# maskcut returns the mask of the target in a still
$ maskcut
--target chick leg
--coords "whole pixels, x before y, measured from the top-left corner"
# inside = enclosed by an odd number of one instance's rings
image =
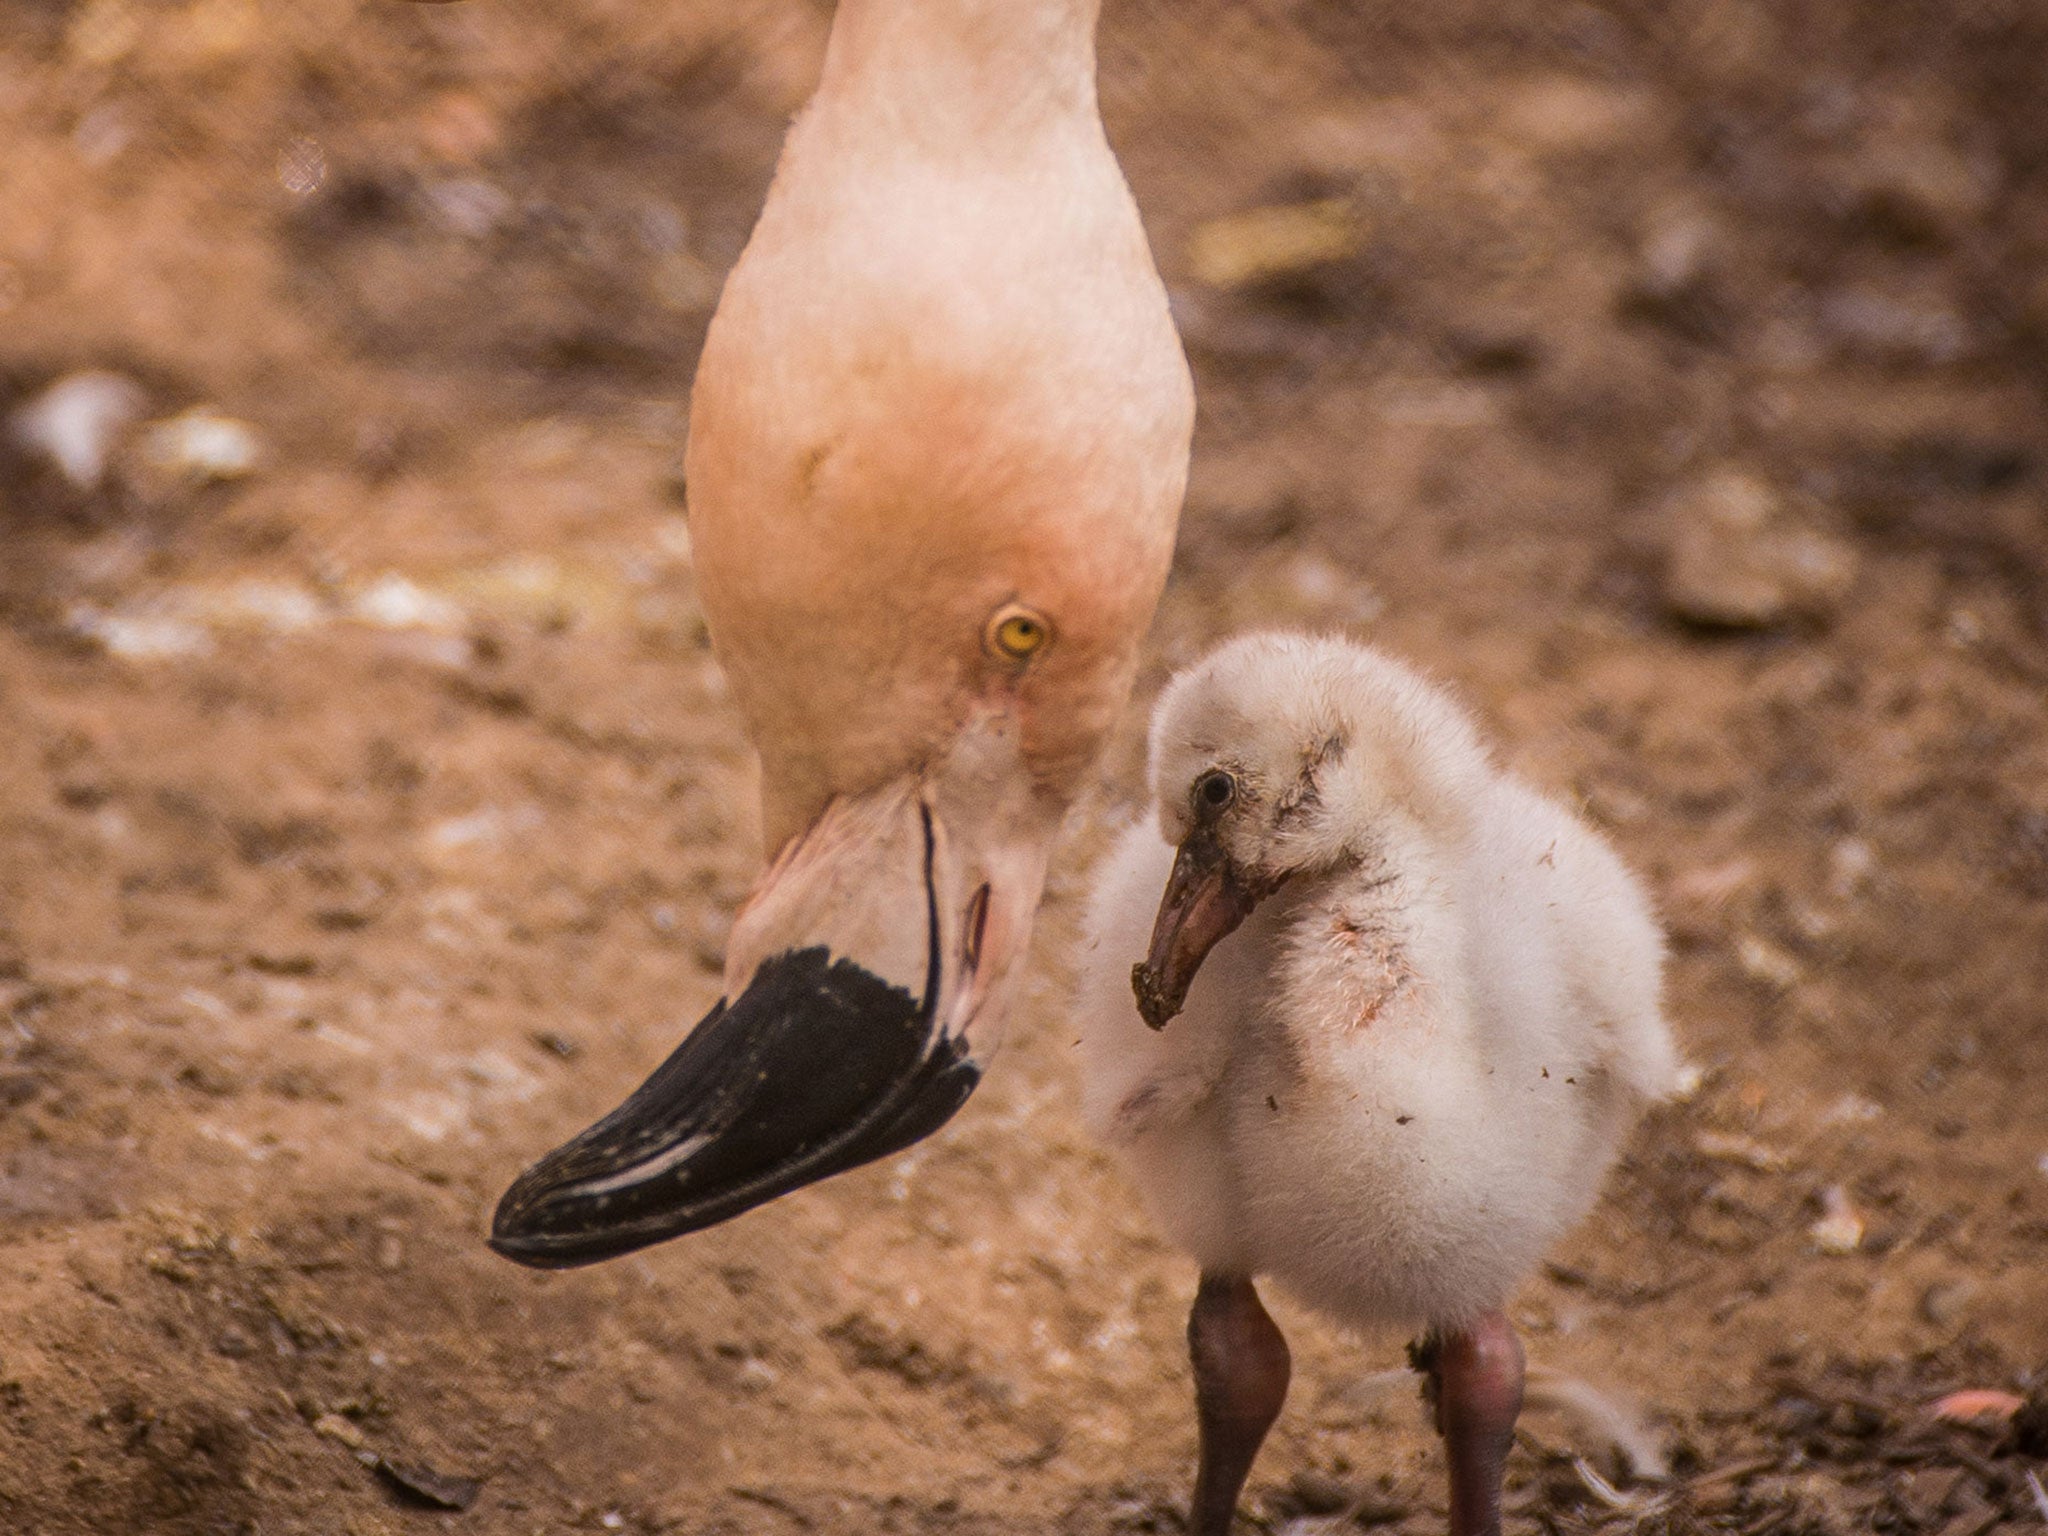
[[[1506,1315],[1498,1310],[1484,1314],[1462,1330],[1434,1332],[1413,1351],[1413,1364],[1427,1376],[1425,1390],[1434,1409],[1437,1428],[1445,1443],[1450,1479],[1450,1536],[1500,1536],[1503,1467],[1523,1398],[1524,1352]]]
[[[1228,1536],[1237,1499],[1261,1444],[1284,1403],[1292,1364],[1285,1339],[1262,1305],[1250,1279],[1204,1273],[1189,1318],[1188,1337],[1195,1378],[1200,1442],[1199,1463],[1188,1529],[1191,1536]]]

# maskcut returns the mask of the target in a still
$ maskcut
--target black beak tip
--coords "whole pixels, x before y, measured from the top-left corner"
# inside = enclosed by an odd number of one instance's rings
[[[547,1270],[572,1268],[594,1261],[595,1256],[587,1257],[562,1252],[544,1238],[529,1234],[504,1231],[496,1224],[486,1244],[500,1256],[528,1268]]]
[[[618,1250],[585,1222],[575,1221],[573,1210],[563,1210],[560,1202],[550,1202],[547,1194],[556,1181],[551,1175],[552,1154],[524,1172],[508,1189],[496,1208],[487,1244],[498,1255],[532,1269],[565,1269],[592,1263]]]
[[[1175,995],[1175,990],[1161,979],[1147,963],[1141,962],[1133,966],[1131,976],[1132,986],[1141,1018],[1153,1031],[1160,1031],[1180,1012],[1184,1002],[1184,996]]]
[[[937,1037],[924,1003],[849,961],[832,959],[822,948],[787,952],[765,962],[739,1000],[719,1004],[640,1088],[606,1118],[530,1166],[507,1190],[496,1211],[488,1245],[503,1257],[529,1267],[559,1269],[594,1263],[722,1222],[788,1191],[901,1149],[937,1129],[965,1103],[980,1075],[962,1040]]]
[[[553,1267],[546,1263],[545,1256],[535,1251],[531,1245],[518,1238],[501,1233],[494,1228],[492,1233],[486,1240],[487,1246],[500,1256],[525,1267],[540,1268]]]

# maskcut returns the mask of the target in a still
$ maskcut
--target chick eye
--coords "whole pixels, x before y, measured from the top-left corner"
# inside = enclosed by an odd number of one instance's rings
[[[1213,812],[1227,808],[1236,798],[1238,788],[1236,779],[1227,771],[1216,769],[1205,773],[1196,780],[1193,787],[1193,798],[1198,808]]]
[[[1051,626],[1048,620],[1036,611],[1019,604],[1008,604],[991,616],[985,631],[985,644],[991,654],[1004,659],[1020,661],[1028,658],[1044,647],[1051,637]]]

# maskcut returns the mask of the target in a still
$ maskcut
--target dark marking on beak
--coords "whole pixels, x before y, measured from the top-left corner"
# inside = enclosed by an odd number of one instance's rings
[[[784,953],[764,963],[736,1003],[720,1002],[652,1076],[613,1113],[531,1167],[510,1187],[496,1211],[490,1243],[503,1256],[539,1268],[572,1267],[616,1256],[724,1221],[781,1194],[899,1150],[938,1128],[962,1106],[980,1078],[962,1040],[930,1041],[930,1022],[918,998],[818,948]]]
[[[1133,967],[1132,982],[1141,1016],[1152,1029],[1161,1029],[1184,1008],[1187,992],[1209,951],[1245,919],[1271,889],[1244,881],[1231,864],[1212,828],[1199,827],[1181,844],[1158,911],[1146,960]]]
[[[964,926],[963,961],[966,970],[971,973],[979,968],[982,947],[985,936],[992,887],[985,883],[978,887],[970,902]]]
[[[594,1263],[721,1222],[789,1191],[900,1150],[939,1128],[966,1102],[980,1078],[964,1040],[937,1035],[935,1019],[941,980],[936,903],[929,881],[930,827],[927,819],[927,919],[930,935],[926,995],[922,999],[822,947],[785,951],[762,963],[737,1001],[722,1000],[640,1088],[611,1114],[525,1171],[504,1195],[495,1214],[490,1245],[506,1258],[541,1269]]]

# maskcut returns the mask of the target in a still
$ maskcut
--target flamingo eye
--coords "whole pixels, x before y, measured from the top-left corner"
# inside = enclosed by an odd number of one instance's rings
[[[984,637],[986,646],[993,655],[1013,661],[1025,660],[1044,647],[1052,635],[1050,622],[1041,614],[1020,604],[1008,604],[998,610],[989,620]]]
[[[1219,812],[1227,808],[1236,798],[1238,787],[1235,777],[1225,770],[1217,769],[1205,773],[1196,780],[1193,787],[1193,797],[1198,808],[1212,812]]]

